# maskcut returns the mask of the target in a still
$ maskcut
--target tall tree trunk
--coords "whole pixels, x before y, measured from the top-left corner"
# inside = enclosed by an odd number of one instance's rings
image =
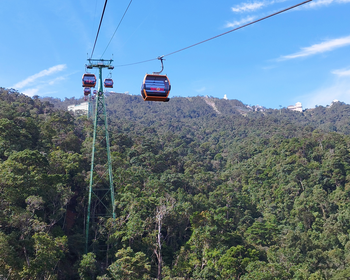
[[[30,263],[26,248],[23,244],[23,247],[22,247],[25,258],[27,263],[28,267],[30,266]],[[24,240],[24,236],[23,233],[20,237],[20,240]]]
[[[165,205],[161,205],[156,208],[156,215],[155,217],[157,229],[156,241],[156,245],[154,251],[155,254],[157,258],[158,264],[158,268],[157,279],[160,280],[162,279],[162,267],[163,263],[162,258],[162,236],[161,231],[163,223],[164,218],[169,212],[173,207],[175,203],[174,199],[170,197],[168,197],[167,201],[170,205],[169,206]]]
[[[157,235],[156,239],[157,239],[156,247],[154,251],[157,258],[158,264],[158,268],[157,279],[160,280],[162,279],[162,256],[161,251],[162,247],[161,240],[161,231],[163,219],[166,213],[166,206],[162,205],[163,206],[157,207],[156,219],[157,227]]]
[[[158,261],[158,275],[157,279],[160,280],[162,279],[162,263],[161,246],[161,231],[162,221],[160,220],[158,224],[158,232],[157,237],[158,249],[158,253],[157,257]]]

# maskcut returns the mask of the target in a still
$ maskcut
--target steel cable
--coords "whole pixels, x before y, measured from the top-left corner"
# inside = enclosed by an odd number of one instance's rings
[[[312,1],[313,0],[308,0],[290,7],[264,17],[233,29],[215,36],[199,42],[191,45],[172,52],[162,56],[163,57],[169,56],[174,54],[185,50],[201,44],[217,38],[243,28],[261,21],[279,14],[295,8],[299,6],[300,6]],[[149,62],[154,60],[158,60],[160,56],[159,57],[142,61],[133,63],[118,65],[114,67],[122,67],[127,66],[144,63]]]

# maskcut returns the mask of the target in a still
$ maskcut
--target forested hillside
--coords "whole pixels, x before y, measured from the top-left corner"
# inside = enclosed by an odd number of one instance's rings
[[[141,97],[118,94],[107,97],[117,219],[102,220],[95,232],[97,239],[107,240],[109,251],[84,253],[84,234],[93,124],[84,116],[76,117],[65,111],[61,101],[54,99],[55,106],[47,101],[29,97],[0,87],[0,278],[11,279],[261,279],[350,279],[350,118],[350,106],[339,102],[329,107],[319,107],[302,113],[285,110],[250,111],[241,101],[199,97],[171,99],[169,103],[152,103],[142,101]]]

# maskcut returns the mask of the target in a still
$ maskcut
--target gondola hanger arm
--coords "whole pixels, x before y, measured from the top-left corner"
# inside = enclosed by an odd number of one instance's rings
[[[158,60],[162,61],[161,62],[161,67],[162,65],[161,71],[157,72],[153,72],[153,74],[159,75],[164,69],[163,60],[166,60],[162,57],[164,57],[164,55],[160,56],[159,55]]]

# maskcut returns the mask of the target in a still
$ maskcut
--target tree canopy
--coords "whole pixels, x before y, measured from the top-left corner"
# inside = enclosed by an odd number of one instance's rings
[[[350,255],[350,106],[340,102],[300,113],[287,110],[252,111],[240,101],[199,97],[185,98],[175,97],[168,103],[146,103],[139,97],[122,94],[109,95],[107,99],[116,206],[116,219],[101,219],[99,227],[94,230],[96,241],[105,243],[107,249],[84,253],[84,233],[91,154],[93,123],[84,116],[76,117],[63,109],[68,101],[54,100],[55,108],[50,99],[31,98],[12,90],[0,88],[0,278],[11,279],[255,279],[350,279],[349,265]]]

